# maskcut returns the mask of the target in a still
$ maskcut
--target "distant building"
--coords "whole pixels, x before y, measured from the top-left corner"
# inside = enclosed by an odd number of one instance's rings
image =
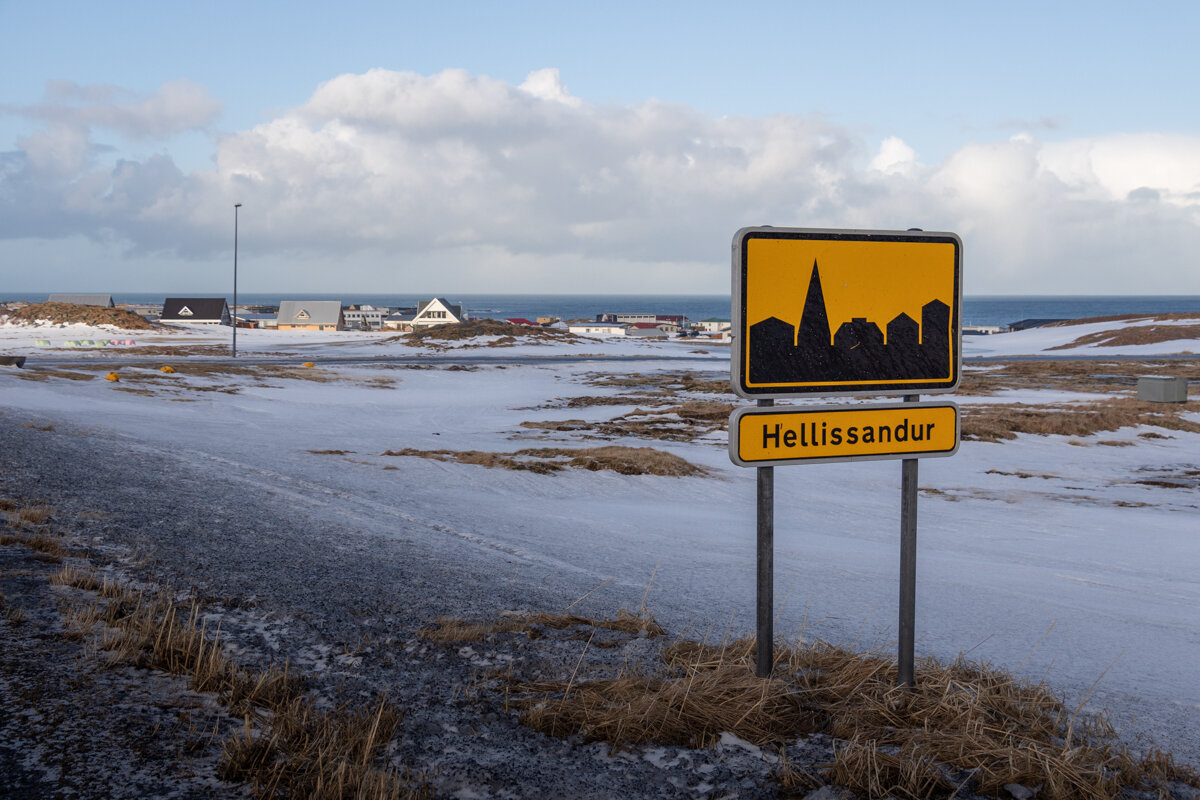
[[[276,327],[280,330],[306,330],[337,331],[344,330],[345,326],[341,301],[285,301],[280,302]]]
[[[165,298],[159,321],[175,324],[196,325],[231,325],[230,312],[225,298]]]
[[[367,304],[352,306],[343,310],[344,322],[347,330],[380,330],[383,326],[385,320],[391,312],[389,308],[377,307]]]
[[[585,322],[568,323],[568,329],[570,333],[581,335],[600,336],[625,336],[627,332],[625,325],[613,322]]]
[[[722,331],[731,329],[731,323],[730,319],[711,318],[694,323],[692,327],[708,333],[718,333]]]
[[[277,325],[277,317],[275,313],[246,312],[241,312],[236,315],[238,327],[246,328],[275,329]]]
[[[115,307],[111,294],[50,294],[48,302],[95,306],[111,308]]]
[[[412,323],[413,328],[418,328],[462,322],[466,317],[461,306],[448,303],[440,298],[435,297],[429,301],[419,304]]]
[[[631,337],[654,338],[661,338],[668,337],[671,333],[666,329],[668,325],[649,322],[639,322],[630,324],[626,326],[626,335]]]
[[[626,324],[639,323],[656,323],[658,320],[658,315],[654,314],[640,313],[602,313],[596,315],[595,321],[599,323],[622,323]]]
[[[411,332],[413,329],[413,322],[417,313],[417,307],[396,308],[383,320],[382,327],[387,330],[392,330],[400,332]]]
[[[685,315],[679,315],[669,314],[667,315],[660,314],[656,315],[658,323],[671,323],[675,325],[680,329],[685,329],[691,326],[691,320]]]
[[[595,321],[607,323],[621,323],[626,325],[651,323],[656,325],[661,324],[666,324],[674,326],[672,332],[687,328],[690,324],[689,318],[684,315],[645,313],[602,313],[596,315]]]
[[[539,323],[533,321],[526,318],[507,318],[503,321],[509,324],[530,327],[540,327]]]

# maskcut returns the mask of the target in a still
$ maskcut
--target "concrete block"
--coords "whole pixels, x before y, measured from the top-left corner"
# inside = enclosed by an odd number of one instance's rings
[[[1146,376],[1139,376],[1137,386],[1137,395],[1139,400],[1151,402],[1187,402],[1188,384],[1187,379],[1182,377]]]

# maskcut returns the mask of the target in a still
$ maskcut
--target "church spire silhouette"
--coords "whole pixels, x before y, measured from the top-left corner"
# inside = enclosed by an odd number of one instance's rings
[[[811,352],[817,352],[817,348],[828,348],[831,344],[831,334],[817,261],[814,260],[801,319],[796,331],[796,346]]]

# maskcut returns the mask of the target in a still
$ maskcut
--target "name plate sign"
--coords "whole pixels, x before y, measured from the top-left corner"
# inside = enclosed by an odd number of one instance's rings
[[[960,419],[957,405],[949,402],[868,405],[774,406],[737,409],[731,415],[729,425],[729,455],[735,465],[757,467],[789,464],[952,456],[957,450],[960,438]]]

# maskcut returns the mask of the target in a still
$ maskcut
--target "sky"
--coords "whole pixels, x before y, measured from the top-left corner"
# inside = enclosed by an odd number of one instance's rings
[[[1195,103],[1200,5],[1192,3],[1042,2],[815,3],[803,2],[337,2],[81,2],[0,0],[0,291],[231,293],[236,231],[239,290],[244,292],[721,294],[731,289],[731,239],[745,226],[950,231],[962,237],[964,294],[1200,294],[1200,104]]]

